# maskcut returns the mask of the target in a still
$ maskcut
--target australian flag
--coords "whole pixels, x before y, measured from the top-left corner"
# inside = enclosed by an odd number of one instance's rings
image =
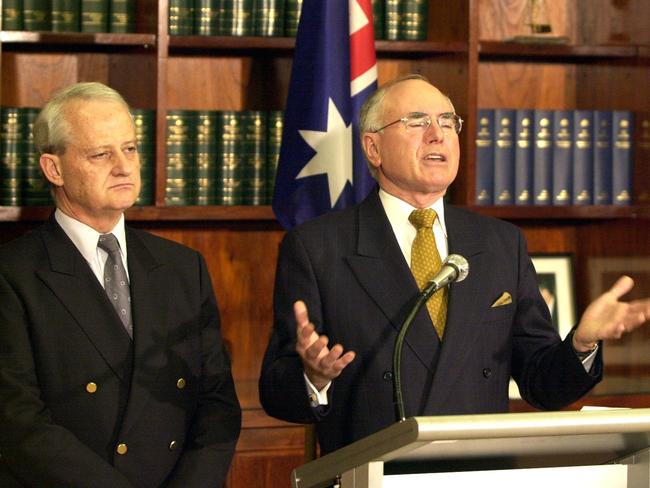
[[[371,0],[304,0],[298,29],[288,97],[285,109],[283,133],[273,201],[273,210],[280,223],[287,229],[333,209],[339,209],[361,202],[374,186],[374,182],[366,166],[359,138],[358,116],[361,105],[376,88],[377,75]]]

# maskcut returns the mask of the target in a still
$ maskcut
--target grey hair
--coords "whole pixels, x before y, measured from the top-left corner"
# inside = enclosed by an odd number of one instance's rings
[[[98,100],[119,103],[129,110],[129,106],[122,96],[115,90],[99,82],[81,82],[69,86],[59,91],[48,101],[39,114],[34,124],[33,133],[35,146],[39,154],[48,153],[59,155],[63,155],[70,140],[70,128],[65,116],[65,108],[68,103],[77,100]]]

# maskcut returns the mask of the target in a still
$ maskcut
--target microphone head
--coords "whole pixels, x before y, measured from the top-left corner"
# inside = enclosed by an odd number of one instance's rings
[[[450,254],[445,260],[443,264],[447,264],[451,265],[457,269],[458,275],[454,281],[459,282],[463,281],[468,275],[469,271],[469,265],[467,260],[463,256],[456,254]]]

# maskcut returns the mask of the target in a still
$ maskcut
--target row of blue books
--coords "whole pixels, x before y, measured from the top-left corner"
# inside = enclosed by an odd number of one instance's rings
[[[478,114],[476,142],[476,204],[483,205],[627,205],[632,203],[633,145],[634,113],[628,111],[510,109],[479,109]]]

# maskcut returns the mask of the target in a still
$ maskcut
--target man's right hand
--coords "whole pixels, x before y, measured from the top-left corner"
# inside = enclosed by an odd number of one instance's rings
[[[341,374],[342,370],[355,359],[355,353],[351,351],[344,352],[343,346],[337,344],[328,349],[328,337],[317,333],[313,324],[309,322],[308,312],[305,303],[297,300],[294,304],[294,311],[297,328],[297,335],[296,350],[302,360],[305,373],[313,385],[320,391],[330,382]]]

